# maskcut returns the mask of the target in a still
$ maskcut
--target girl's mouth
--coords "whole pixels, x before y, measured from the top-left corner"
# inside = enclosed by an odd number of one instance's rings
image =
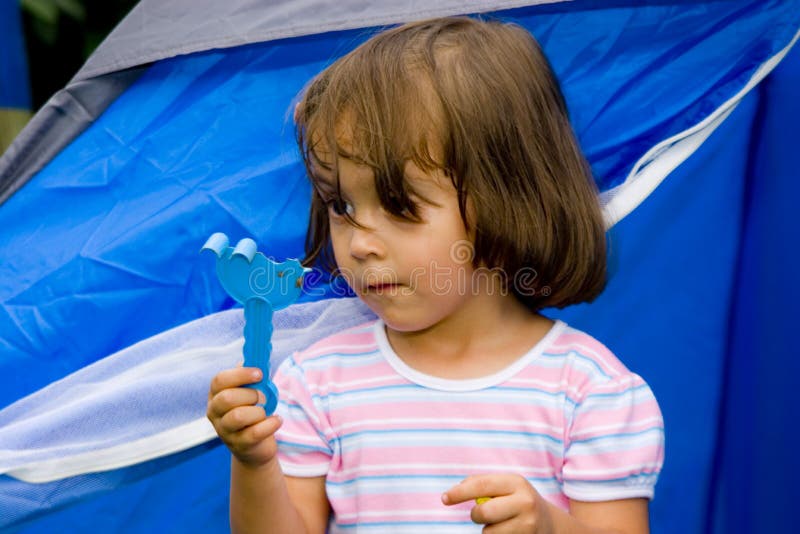
[[[382,292],[391,290],[399,287],[401,285],[397,283],[378,283],[376,284],[370,284],[367,288],[368,292],[374,291],[375,292]]]

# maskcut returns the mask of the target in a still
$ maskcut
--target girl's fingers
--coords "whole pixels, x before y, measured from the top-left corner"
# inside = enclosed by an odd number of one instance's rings
[[[263,408],[256,406],[241,406],[227,412],[219,421],[219,427],[228,433],[236,433],[246,428],[261,422],[267,417]]]
[[[516,475],[491,474],[489,475],[476,475],[470,476],[448,490],[442,496],[442,502],[447,505],[450,505],[486,497],[496,497],[505,495],[509,495],[514,492],[516,479],[521,478]]]
[[[240,387],[240,386],[259,382],[262,378],[262,373],[260,369],[249,367],[239,367],[237,368],[223,370],[214,377],[211,382],[209,392],[209,400],[222,391],[227,389]]]
[[[495,497],[473,507],[471,511],[471,517],[472,521],[478,524],[496,524],[513,518],[520,514],[521,510],[519,501],[512,495]]]
[[[209,402],[207,412],[209,419],[219,418],[223,417],[232,410],[240,407],[251,406],[258,404],[264,404],[266,400],[263,393],[255,389],[247,388],[233,388],[224,390],[213,397]]]
[[[262,421],[242,431],[243,438],[254,442],[261,441],[274,434],[282,424],[282,420],[279,416],[273,415],[267,417]]]

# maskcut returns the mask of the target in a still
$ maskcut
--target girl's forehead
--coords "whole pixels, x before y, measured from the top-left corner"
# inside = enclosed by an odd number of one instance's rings
[[[390,171],[376,167],[377,162],[389,159],[400,160],[395,168],[403,168],[402,182],[391,180],[395,187],[401,187],[422,193],[439,189],[447,191],[453,188],[453,183],[442,168],[442,147],[429,127],[412,128],[411,138],[406,139],[404,134],[394,131],[400,138],[389,139],[383,136],[378,140],[360,124],[354,110],[340,112],[331,123],[323,120],[314,121],[308,132],[309,145],[308,158],[314,180],[327,189],[375,189],[375,175]]]
[[[404,167],[404,180],[415,190],[422,191],[426,190],[441,189],[447,191],[453,189],[454,185],[452,181],[441,167],[428,170],[421,168],[412,160],[407,160]]]
[[[344,190],[375,190],[375,172],[370,166],[350,158],[339,156],[336,161],[336,171],[338,175],[338,187]],[[407,160],[404,164],[403,182],[411,189],[421,193],[426,191],[443,190],[448,191],[453,188],[453,183],[442,169],[424,170],[411,160]],[[315,156],[312,160],[312,173],[315,182],[325,189],[337,189],[337,175],[334,174],[332,161],[320,161]]]

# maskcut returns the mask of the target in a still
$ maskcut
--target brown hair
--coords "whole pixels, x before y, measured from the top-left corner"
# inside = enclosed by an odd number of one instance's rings
[[[336,157],[321,157],[319,152],[350,158],[373,169],[377,194],[386,210],[397,216],[417,221],[417,209],[403,171],[408,160],[424,170],[442,169],[455,185],[464,226],[475,233],[473,265],[499,269],[513,279],[512,291],[532,310],[593,300],[604,288],[606,279],[606,248],[604,224],[593,179],[570,126],[565,102],[549,63],[535,40],[526,30],[513,24],[459,17],[428,20],[403,25],[376,35],[328,67],[309,83],[295,113],[297,138],[312,184],[315,166],[327,166],[337,184]],[[306,265],[320,260],[327,269],[334,269],[326,206],[315,187],[306,242]],[[343,122],[348,127],[346,144],[341,141]]]

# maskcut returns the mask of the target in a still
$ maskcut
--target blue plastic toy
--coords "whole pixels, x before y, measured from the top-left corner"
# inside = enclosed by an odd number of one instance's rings
[[[247,386],[260,390],[265,396],[264,408],[267,414],[274,413],[278,400],[278,390],[269,378],[273,311],[284,308],[297,300],[302,290],[302,276],[311,270],[303,267],[297,259],[291,259],[279,264],[257,251],[257,245],[252,239],[246,238],[239,241],[235,247],[230,247],[228,237],[223,233],[214,233],[206,242],[201,251],[210,250],[217,254],[216,267],[217,275],[223,287],[229,295],[244,306],[245,325],[244,330],[244,366],[261,368],[264,377],[261,382]]]

